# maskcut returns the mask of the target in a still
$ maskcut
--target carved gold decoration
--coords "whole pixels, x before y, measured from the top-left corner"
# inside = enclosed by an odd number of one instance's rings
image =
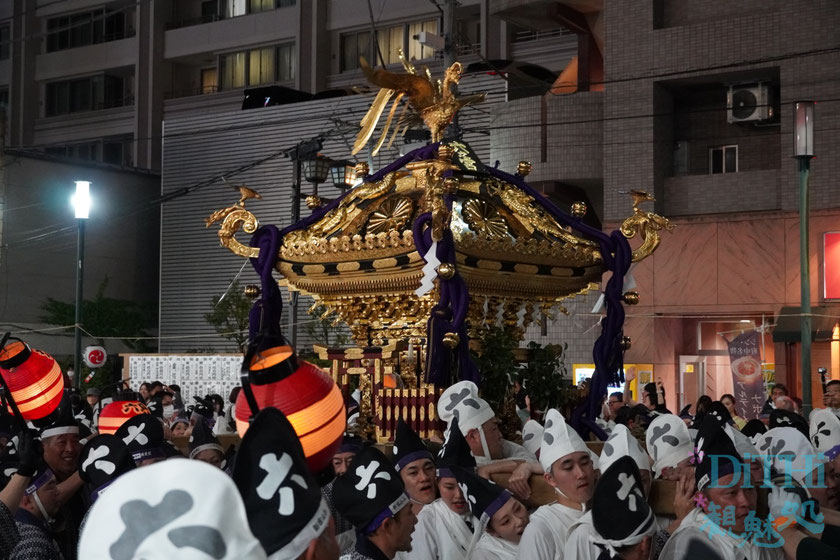
[[[581,201],[576,201],[571,206],[571,215],[577,218],[581,218],[585,217],[588,209],[586,203]]]
[[[456,194],[459,188],[460,182],[458,178],[454,177],[446,177],[443,182],[444,182],[444,190],[446,194],[451,195]]]
[[[443,344],[450,349],[454,349],[458,346],[460,342],[460,338],[458,334],[454,332],[446,332],[443,337]]]
[[[400,58],[407,73],[403,74],[389,72],[382,69],[372,69],[364,58],[361,59],[361,67],[369,82],[381,88],[368,111],[360,123],[361,129],[353,147],[352,154],[358,153],[369,141],[381,117],[392,97],[396,94],[389,114],[373,153],[375,156],[388,134],[397,106],[405,98],[407,102],[417,113],[431,132],[432,142],[438,142],[442,139],[444,131],[459,110],[464,106],[484,101],[484,94],[458,97],[452,92],[452,86],[459,83],[463,68],[461,64],[456,62],[446,69],[443,82],[433,80],[430,75],[423,76],[418,74],[413,64],[407,61],[400,49]],[[400,118],[397,122],[397,129],[400,125]]]
[[[627,305],[634,305],[638,304],[640,299],[638,291],[628,291],[623,294],[623,299]]]
[[[384,201],[370,216],[368,220],[367,231],[370,233],[376,234],[393,230],[401,231],[411,217],[413,210],[413,203],[410,199],[403,197],[392,197]]]
[[[316,209],[324,205],[324,201],[320,196],[316,195],[310,195],[305,198],[306,206],[311,210]]]
[[[634,215],[624,220],[620,228],[621,233],[627,238],[632,239],[638,232],[642,241],[642,245],[635,249],[632,254],[632,261],[637,262],[653,253],[661,241],[659,232],[664,229],[672,231],[674,227],[668,219],[654,213],[643,211],[637,206],[643,202],[654,201],[654,197],[645,191],[631,190],[629,193],[633,201]]]
[[[437,267],[437,271],[440,277],[447,280],[452,278],[454,275],[456,270],[454,264],[444,262]]]
[[[246,285],[244,289],[244,294],[246,297],[253,298],[259,297],[261,293],[260,287],[255,285]]]
[[[356,163],[354,169],[356,179],[363,178],[369,174],[369,167],[368,163],[364,162]]]
[[[521,176],[527,176],[532,171],[532,166],[531,162],[523,160],[518,163],[517,168],[517,173]]]
[[[235,239],[235,234],[241,229],[247,233],[251,234],[255,232],[259,226],[259,222],[251,212],[245,209],[245,201],[249,199],[259,199],[263,198],[257,192],[244,186],[234,187],[241,192],[241,199],[233,205],[215,212],[205,220],[205,227],[209,227],[218,221],[222,221],[218,234],[221,244],[237,255],[249,258],[256,258],[259,254],[259,248],[246,246]]]
[[[504,219],[498,212],[495,207],[480,199],[471,199],[463,204],[461,212],[465,220],[472,230],[478,234],[490,239],[503,238],[507,237],[509,234],[508,226]]]

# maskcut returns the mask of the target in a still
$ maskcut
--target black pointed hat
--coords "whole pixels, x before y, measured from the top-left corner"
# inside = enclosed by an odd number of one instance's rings
[[[810,439],[809,431],[809,426],[806,420],[800,415],[792,411],[781,409],[774,409],[770,415],[769,428],[771,429],[779,427],[792,427],[798,430],[808,439]]]
[[[438,454],[437,463],[437,477],[454,477],[451,467],[456,466],[464,468],[475,468],[476,462],[474,457],[471,452],[468,444],[458,427],[458,420],[454,416],[445,433],[445,440]]]
[[[224,455],[224,451],[219,441],[203,419],[199,419],[195,424],[189,438],[189,449],[190,451],[189,458],[194,459],[200,452],[210,449],[215,449]]]
[[[135,463],[127,445],[117,435],[101,434],[92,438],[84,445],[79,458],[79,472],[82,480],[90,484],[92,488],[91,497],[93,501],[115,480],[123,474],[135,468]]]
[[[706,416],[712,417],[723,425],[735,423],[733,422],[731,414],[724,404],[720,401],[713,401],[706,410]]]
[[[386,518],[395,516],[401,509],[410,503],[400,476],[382,452],[375,448],[369,446],[357,454],[346,474],[336,479],[333,485],[333,496],[335,508],[363,534],[369,534],[376,530]]]
[[[727,433],[719,420],[711,415],[706,415],[700,425],[695,443],[695,478],[697,489],[701,491],[722,477],[732,473],[739,469],[743,459],[738,453],[734,443]]]
[[[479,519],[482,528],[486,527],[492,517],[513,495],[503,487],[479,476],[470,470],[457,466],[452,466],[451,471],[456,479],[473,516]]]
[[[284,414],[276,408],[268,407],[261,410],[252,421],[238,451],[232,476],[243,499],[251,529],[271,558],[292,560],[298,558],[306,549],[311,541],[319,536],[329,524],[330,512],[318,485],[310,471],[298,436]]]
[[[426,458],[433,460],[432,455],[424,445],[422,440],[417,433],[416,434],[401,417],[398,422],[393,446],[394,462],[394,469],[398,472],[410,463],[420,459]]]
[[[361,451],[365,441],[357,435],[349,433],[344,433],[342,441],[336,453],[357,453]]]
[[[752,440],[756,436],[767,432],[768,430],[767,426],[759,419],[752,419],[747,422],[746,425],[742,428],[741,433],[748,437]]]
[[[160,420],[151,414],[142,414],[132,417],[125,421],[115,433],[127,446],[130,453],[136,464],[148,459],[165,458],[166,454],[163,448],[164,442],[164,431]]]
[[[627,455],[615,461],[603,472],[598,480],[593,495],[592,520],[596,535],[593,541],[611,552],[618,548],[636,544],[656,530],[654,514],[647,501],[639,469],[634,460]]]

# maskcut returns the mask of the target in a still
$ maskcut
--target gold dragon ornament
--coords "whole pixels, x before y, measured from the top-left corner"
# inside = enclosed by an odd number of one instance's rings
[[[645,212],[637,206],[643,202],[655,201],[655,197],[644,191],[632,190],[628,193],[633,201],[634,214],[623,222],[620,228],[621,233],[628,239],[632,239],[638,232],[643,244],[632,252],[632,261],[637,262],[653,253],[658,246],[661,240],[659,232],[665,229],[672,232],[674,225],[670,223],[668,219],[652,212]]]
[[[244,245],[235,239],[235,235],[241,227],[246,233],[253,234],[259,226],[257,218],[249,211],[245,209],[245,202],[250,199],[262,199],[261,195],[255,191],[243,185],[232,187],[240,192],[241,198],[233,205],[215,212],[205,220],[205,226],[209,227],[218,221],[222,221],[218,234],[221,245],[237,255],[248,258],[256,258],[259,254],[259,248]]]
[[[393,96],[394,101],[389,112],[380,137],[371,154],[376,155],[386,140],[398,107],[403,99],[407,99],[388,144],[389,148],[402,130],[403,134],[419,117],[430,131],[432,143],[442,140],[444,131],[457,113],[462,107],[484,101],[484,93],[459,97],[452,90],[459,82],[464,68],[458,61],[446,69],[443,81],[433,79],[429,70],[425,67],[425,75],[420,75],[412,63],[406,60],[401,49],[398,54],[407,74],[392,73],[382,69],[373,70],[364,58],[360,59],[361,67],[369,82],[381,88],[368,111],[361,121],[361,130],[353,147],[352,154],[357,154],[369,141],[384,111]],[[406,114],[409,106],[416,114]]]

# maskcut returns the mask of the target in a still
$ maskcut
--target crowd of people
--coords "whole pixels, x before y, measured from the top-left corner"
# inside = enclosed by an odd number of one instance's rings
[[[599,424],[609,435],[597,454],[556,409],[546,410],[541,422],[530,418],[530,402],[520,396],[523,423],[519,443],[503,438],[495,413],[471,381],[457,382],[442,393],[436,410],[446,429],[441,447],[435,450],[403,421],[398,423],[392,447],[376,445],[348,432],[325,469],[313,473],[296,431],[280,410],[265,407],[252,420],[238,446],[222,447],[219,436],[236,431],[233,408],[237,395],[209,395],[186,407],[178,387],[152,381],[102,400],[95,389],[82,396],[68,390],[50,425],[24,430],[5,410],[0,418],[0,557],[16,560],[200,558],[231,559],[397,560],[714,559],[736,560],[839,557],[840,540],[840,380],[825,386],[826,408],[813,411],[806,421],[783,386],[775,385],[760,418],[747,421],[737,415],[735,397],[726,394],[714,402],[709,396],[673,415],[667,408],[662,384],[643,385],[637,403],[627,390],[606,395]],[[656,483],[674,488],[663,510],[663,498],[649,499]],[[546,504],[534,499],[549,490],[552,497]],[[119,425],[110,424],[118,408]]]

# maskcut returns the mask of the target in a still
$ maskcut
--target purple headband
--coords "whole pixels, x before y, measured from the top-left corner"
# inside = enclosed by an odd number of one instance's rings
[[[353,442],[346,443],[342,443],[338,449],[337,453],[359,453],[362,449],[361,444]]]
[[[422,459],[427,458],[432,460],[432,456],[430,452],[426,450],[420,450],[408,454],[400,459],[395,465],[395,470],[398,472],[410,463]]]
[[[826,451],[824,454],[827,458],[829,461],[833,461],[839,454],[840,456],[840,445],[837,445]]]
[[[409,502],[408,494],[403,493],[401,496],[375,516],[371,522],[363,528],[363,533],[366,535],[373,533],[387,518],[392,517]]]
[[[513,497],[511,493],[507,490],[504,490],[500,495],[489,504],[482,515],[482,517],[486,517],[488,523],[492,517],[509,499]]]
[[[132,457],[135,463],[135,464],[139,466],[139,463],[144,460],[156,458],[165,458],[166,454],[163,448],[159,447],[155,447],[157,448],[145,449],[132,453]]]
[[[55,478],[55,476],[52,470],[48,468],[35,479],[34,479],[26,489],[25,492],[26,495],[31,495]]]

